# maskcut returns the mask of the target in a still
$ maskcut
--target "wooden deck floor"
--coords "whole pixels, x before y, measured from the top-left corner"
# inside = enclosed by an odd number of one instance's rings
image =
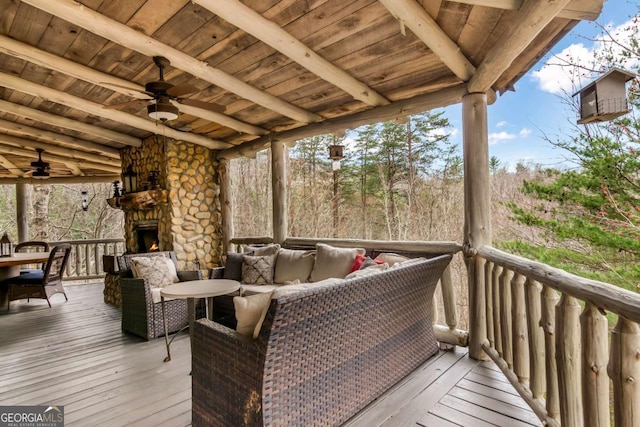
[[[102,303],[102,284],[66,286],[69,302],[65,303],[62,295],[53,296],[51,310],[43,300],[12,302],[10,313],[0,309],[0,405],[64,405],[66,426],[186,426],[191,424],[191,390],[189,341],[186,333],[179,335],[172,345],[172,362],[162,363],[165,355],[164,341],[160,339],[148,342],[122,333],[120,329],[120,311]],[[453,352],[441,352],[349,422],[350,427],[389,426],[526,426],[542,425],[493,364],[470,361],[463,348]]]

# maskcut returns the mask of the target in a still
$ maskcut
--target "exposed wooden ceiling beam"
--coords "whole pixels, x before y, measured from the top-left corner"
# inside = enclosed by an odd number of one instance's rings
[[[469,83],[469,92],[484,92],[490,89],[491,87],[516,58],[520,55],[533,40],[557,15],[571,0],[525,0],[515,17],[511,22],[509,28],[501,38],[501,42],[496,44],[487,54]]]
[[[332,133],[354,128],[364,125],[383,121],[418,113],[437,108],[461,102],[463,96],[468,93],[466,85],[462,84],[436,92],[417,96],[413,98],[397,101],[387,105],[360,112],[347,117],[339,117],[332,119],[328,119],[321,123],[317,123],[298,128],[270,134],[245,144],[228,149],[219,151],[217,155],[217,159],[231,159],[242,156],[251,157],[257,152],[269,147],[272,141],[279,141],[288,142],[320,134]]]
[[[5,154],[11,154],[34,159],[34,152],[15,147],[4,145],[0,145],[0,153]],[[102,163],[97,163],[82,161],[83,168],[96,169],[112,173],[120,173],[121,169],[118,165],[106,165]],[[62,157],[51,154],[47,154],[42,160],[64,164],[70,161],[68,157]]]
[[[322,120],[321,116],[305,110],[258,89],[202,61],[196,59],[114,20],[108,18],[72,0],[23,0],[23,2],[86,29],[91,32],[121,45],[137,51],[150,57],[160,55],[170,60],[173,66],[254,102],[278,113],[304,123],[308,123]]]
[[[81,139],[72,137],[14,122],[6,120],[0,119],[0,130],[3,130],[12,135],[17,135],[26,136],[43,140],[50,143],[55,141],[56,144],[61,144],[68,147],[75,148],[101,154],[101,155],[115,159],[120,159],[118,150],[112,147],[105,146]]]
[[[6,112],[44,123],[89,134],[97,137],[135,147],[140,147],[142,143],[140,139],[124,134],[64,117],[9,102],[0,99],[0,111]]]
[[[69,161],[64,163],[67,168],[71,170],[73,175],[76,176],[84,176],[84,174],[77,163],[71,162]]]
[[[597,19],[602,10],[603,4],[603,0],[573,0],[563,9],[558,13],[557,17],[562,18],[576,20],[589,20],[593,21]],[[508,10],[519,10],[524,0],[449,0],[449,1],[473,5],[483,6]]]
[[[24,176],[24,171],[23,171],[13,163],[9,161],[6,157],[0,155],[0,165],[9,171],[12,175],[20,177]]]
[[[40,185],[45,184],[49,185],[54,184],[63,184],[80,183],[84,184],[91,183],[107,183],[121,180],[120,175],[110,175],[96,176],[84,176],[78,177],[74,176],[66,177],[53,177],[46,179],[37,179],[25,177],[23,178],[0,178],[0,185],[9,185],[18,183],[22,183],[36,185]]]
[[[475,68],[471,62],[462,54],[458,45],[448,37],[433,18],[414,0],[378,0],[390,13],[404,25],[410,28],[413,33],[424,43],[429,47],[436,56],[459,78],[465,82],[470,80],[475,73]]]
[[[4,73],[0,73],[0,85],[22,92],[83,111],[108,119],[112,120],[156,134],[166,134],[166,136],[179,140],[190,142],[212,149],[221,149],[229,147],[231,145],[224,142],[211,139],[201,135],[177,131],[160,123],[156,123],[136,116],[119,111],[104,109],[102,105],[16,77]]]
[[[0,145],[10,145],[16,147],[21,147],[30,148],[34,150],[38,148],[45,150],[45,152],[63,156],[81,162],[86,160],[92,162],[103,163],[109,165],[118,165],[121,163],[119,158],[108,157],[104,155],[91,153],[80,150],[76,148],[68,148],[57,145],[48,144],[33,140],[4,134],[0,134]]]
[[[270,46],[304,67],[315,75],[348,93],[356,99],[370,106],[377,106],[389,104],[388,100],[373,89],[355,78],[345,71],[325,59],[319,55],[278,25],[264,17],[249,7],[236,0],[229,0],[222,2],[218,0],[192,0],[192,1],[217,15],[238,28],[252,35],[262,42]]]
[[[47,52],[5,36],[0,35],[0,52],[4,53],[71,76],[134,98],[148,101],[152,98],[144,93],[146,87],[93,69]],[[259,127],[251,125],[221,113],[217,113],[181,104],[174,103],[182,112],[221,124],[237,131],[257,135],[262,135],[269,132]],[[135,138],[125,135],[127,137],[137,141],[138,145],[119,141],[128,145],[140,147],[140,141]]]

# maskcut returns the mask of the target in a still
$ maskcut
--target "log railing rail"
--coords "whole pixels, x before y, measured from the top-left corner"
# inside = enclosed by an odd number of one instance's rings
[[[71,245],[71,251],[63,281],[97,279],[105,276],[103,265],[103,255],[118,255],[124,253],[125,249],[125,241],[121,238],[115,238],[113,239],[96,239],[59,241],[49,242],[49,246],[52,247],[58,244],[67,243]]]
[[[462,245],[455,242],[439,241],[384,241],[374,240],[340,239],[291,238],[284,240],[284,246],[291,247],[312,247],[319,242],[338,247],[360,247],[369,250],[392,252],[414,252],[427,255],[456,254],[462,252]],[[439,342],[448,346],[468,346],[468,331],[458,329],[458,318],[456,296],[450,265],[444,272],[439,285],[441,290],[441,301],[434,300],[434,332]],[[270,244],[274,241],[271,237],[244,237],[230,239],[231,246],[235,246],[237,252],[243,252],[246,246]],[[440,304],[444,313],[444,325],[440,323],[437,315]]]
[[[485,280],[486,316],[487,339],[482,346],[546,426],[610,426],[610,380],[613,385],[613,413],[616,426],[640,426],[640,295],[604,282],[583,278],[552,267],[498,250],[489,246],[481,246],[475,253],[481,262],[476,263],[476,277],[482,276]],[[617,325],[609,331],[606,312],[617,315]]]

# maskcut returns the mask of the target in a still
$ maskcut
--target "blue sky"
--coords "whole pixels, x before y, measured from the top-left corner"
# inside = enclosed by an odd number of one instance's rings
[[[566,67],[553,66],[559,62],[555,56],[578,58],[588,64],[593,63],[594,53],[600,48],[599,43],[593,41],[603,32],[594,22],[581,22],[525,75],[515,84],[515,92],[508,92],[499,97],[495,103],[488,107],[488,120],[490,155],[499,158],[502,165],[512,170],[518,162],[535,163],[545,166],[570,167],[564,152],[555,148],[545,140],[545,135],[552,141],[571,134],[576,125],[575,113],[562,98],[563,93],[573,94],[576,90],[590,82],[593,76],[580,76],[579,81],[572,83]],[[607,0],[604,5],[603,11],[597,22],[612,32],[624,35],[630,25],[640,25],[631,21],[631,17],[638,14],[638,0]],[[462,131],[461,104],[445,108],[445,113],[453,127],[451,135],[452,140],[461,145]],[[629,64],[630,71],[639,64]]]

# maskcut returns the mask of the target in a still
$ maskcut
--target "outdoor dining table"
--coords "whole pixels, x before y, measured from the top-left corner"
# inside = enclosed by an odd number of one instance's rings
[[[47,262],[49,257],[50,252],[26,252],[24,253],[15,253],[7,257],[0,257],[0,281],[20,275],[20,266],[30,264],[38,264]],[[0,309],[7,307],[8,293],[8,286],[0,286]]]

